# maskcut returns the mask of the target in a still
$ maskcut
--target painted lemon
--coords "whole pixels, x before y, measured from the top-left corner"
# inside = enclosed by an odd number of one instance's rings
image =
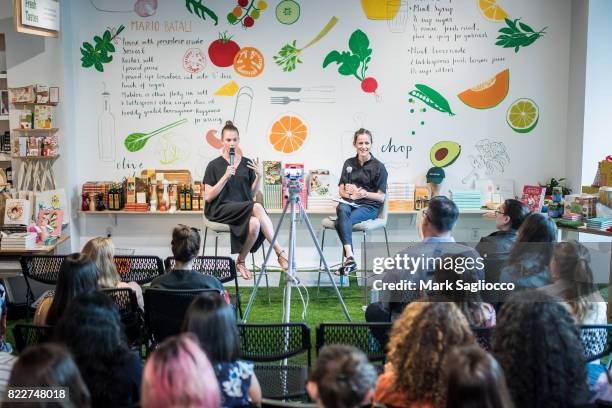
[[[397,14],[400,8],[402,2],[398,0],[399,1],[389,0],[361,0],[361,5],[363,10],[365,14],[368,19],[377,20],[392,20]]]
[[[216,96],[233,96],[237,93],[239,88],[237,83],[234,81],[230,81],[224,85],[219,88],[214,94]]]
[[[504,21],[509,16],[496,2],[496,0],[477,0],[479,5],[479,9],[485,18],[491,21],[497,22]]]
[[[513,130],[519,133],[527,133],[533,130],[537,125],[539,118],[539,109],[537,105],[533,100],[526,98],[522,98],[515,101],[509,108],[507,112],[507,122]]]

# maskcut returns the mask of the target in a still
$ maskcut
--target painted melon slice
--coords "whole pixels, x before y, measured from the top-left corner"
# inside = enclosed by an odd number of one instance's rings
[[[503,101],[507,95],[509,87],[509,69],[505,69],[492,78],[479,84],[472,88],[464,91],[457,96],[462,102],[471,107],[477,109],[487,109],[495,107]]]

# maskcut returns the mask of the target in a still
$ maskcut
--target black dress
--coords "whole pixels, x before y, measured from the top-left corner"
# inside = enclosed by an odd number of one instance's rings
[[[219,194],[210,203],[206,203],[204,212],[208,220],[229,225],[231,238],[231,253],[239,253],[248,236],[249,224],[254,204],[251,187],[256,177],[255,172],[247,167],[248,158],[242,157],[234,175],[228,180]],[[220,156],[208,163],[202,183],[214,186],[224,175],[229,164],[224,157]],[[261,231],[250,252],[255,252],[266,238]]]

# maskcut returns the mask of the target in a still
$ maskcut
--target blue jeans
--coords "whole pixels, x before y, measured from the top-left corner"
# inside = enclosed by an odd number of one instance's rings
[[[377,216],[379,211],[378,207],[362,205],[357,208],[355,208],[346,204],[341,203],[336,207],[337,219],[335,222],[335,227],[343,246],[346,245],[352,245],[352,226],[361,222],[371,219],[375,219]]]

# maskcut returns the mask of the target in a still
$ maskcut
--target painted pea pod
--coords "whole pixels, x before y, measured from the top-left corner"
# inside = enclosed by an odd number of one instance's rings
[[[421,84],[416,84],[415,86],[417,90],[410,91],[409,94],[425,103],[429,106],[438,111],[447,113],[451,116],[455,115],[452,111],[448,102],[443,96],[433,89],[425,85]]]

